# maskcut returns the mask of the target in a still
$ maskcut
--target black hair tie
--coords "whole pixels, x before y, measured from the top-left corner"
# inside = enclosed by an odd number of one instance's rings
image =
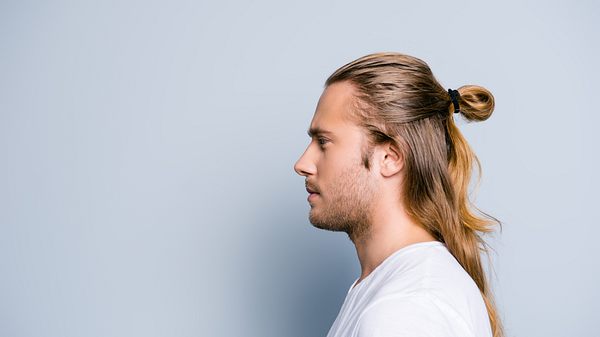
[[[457,90],[449,89],[448,88],[448,92],[450,96],[452,103],[454,107],[454,113],[458,113],[460,112],[459,101],[460,95],[458,91]]]

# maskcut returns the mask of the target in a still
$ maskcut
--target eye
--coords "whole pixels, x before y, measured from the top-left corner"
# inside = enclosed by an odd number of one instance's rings
[[[328,141],[327,139],[323,138],[319,137],[321,138],[317,138],[317,143],[318,141],[319,146],[323,147]]]

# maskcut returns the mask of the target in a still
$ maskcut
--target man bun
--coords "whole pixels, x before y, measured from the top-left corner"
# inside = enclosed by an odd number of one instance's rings
[[[469,121],[483,121],[489,118],[494,110],[495,103],[492,93],[483,87],[475,85],[466,85],[457,89],[460,95],[459,101],[460,111],[465,118]],[[449,110],[454,112],[454,107],[450,104]]]

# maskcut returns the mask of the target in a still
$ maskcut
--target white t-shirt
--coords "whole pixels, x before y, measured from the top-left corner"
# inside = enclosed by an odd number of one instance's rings
[[[358,279],[351,286],[338,315],[326,337],[491,337],[492,333],[486,308],[481,293],[473,280],[448,250],[444,243],[437,241],[415,243],[404,247],[389,256],[366,277],[354,287]]]

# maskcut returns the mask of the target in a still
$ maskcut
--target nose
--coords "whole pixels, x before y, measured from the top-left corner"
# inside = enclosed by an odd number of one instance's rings
[[[297,161],[294,166],[294,169],[296,173],[302,176],[306,176],[315,174],[316,170],[316,166],[314,162],[311,157],[310,152],[309,154],[310,146],[309,146],[302,155]]]

